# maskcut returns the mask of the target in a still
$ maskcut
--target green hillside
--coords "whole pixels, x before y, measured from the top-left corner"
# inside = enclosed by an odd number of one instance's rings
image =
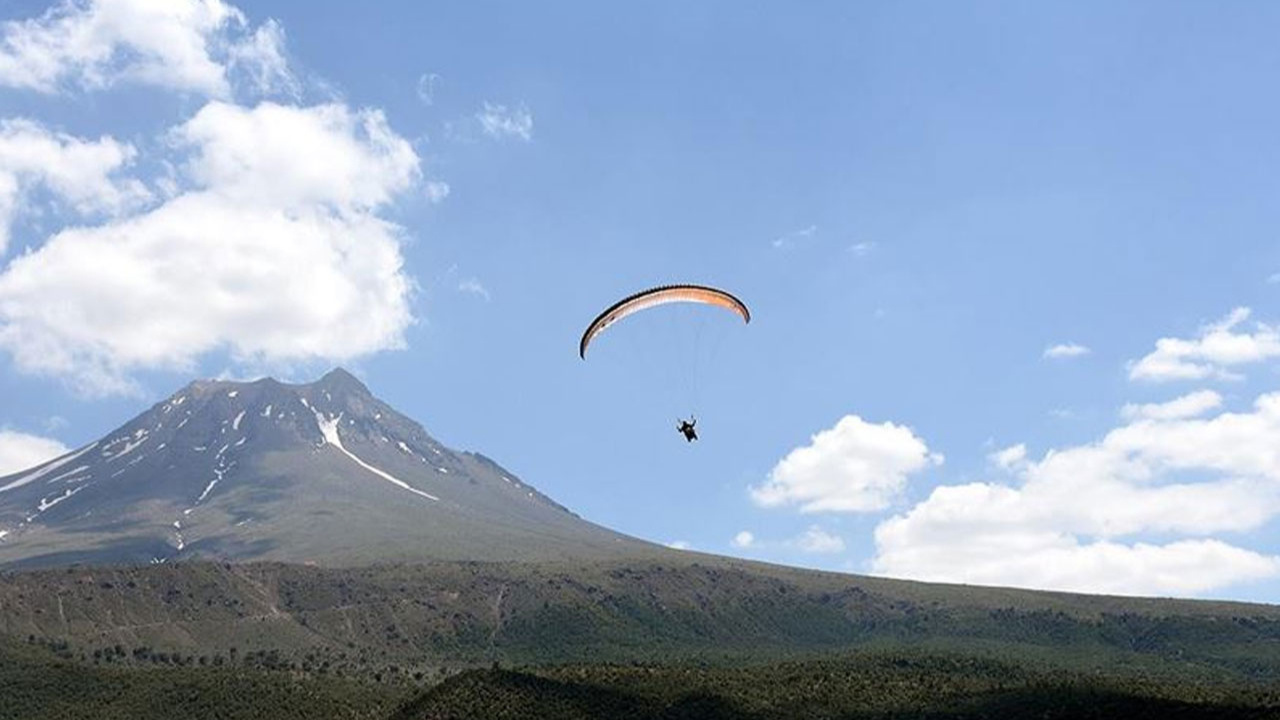
[[[125,568],[75,568],[7,574],[0,583],[0,634],[47,643],[60,642],[87,656],[120,646],[131,663],[161,652],[308,671],[321,667],[346,674],[389,672],[435,676],[447,669],[486,666],[496,660],[508,665],[689,660],[725,664],[808,657],[852,650],[926,647],[1024,659],[1051,658],[1057,666],[1086,671],[1117,666],[1175,665],[1183,675],[1243,677],[1264,680],[1280,678],[1280,608],[1265,605],[1107,597],[928,584],[807,571],[688,554],[678,562],[637,561],[565,564],[443,563],[339,569],[291,565],[198,563]]]

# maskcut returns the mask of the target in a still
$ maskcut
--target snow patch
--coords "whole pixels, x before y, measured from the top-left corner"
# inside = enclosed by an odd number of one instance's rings
[[[60,480],[65,479],[66,482],[70,482],[81,479],[72,476],[89,469],[89,465],[81,465],[71,470],[56,476],[48,480],[45,484],[52,484]]]
[[[365,462],[349,451],[343,446],[337,429],[342,417],[342,412],[335,418],[326,418],[317,411],[313,411],[319,428],[326,443],[331,444],[363,468],[410,492],[437,502],[438,497],[412,487],[407,483]]]
[[[113,440],[103,447],[101,454],[108,457],[108,461],[115,461],[132,451],[147,441],[149,432],[145,429],[139,429],[131,436],[126,436]],[[125,444],[123,449],[110,454],[111,449],[122,442]]]
[[[62,495],[55,497],[51,500],[47,498],[42,498],[38,508],[38,512],[42,513],[71,497],[84,488],[85,486],[67,489]]]
[[[238,391],[229,391],[227,395],[228,398],[234,398],[238,395]]]
[[[242,410],[235,418],[232,425],[233,429],[238,431],[241,422],[247,412]]]
[[[261,413],[261,417],[270,417],[272,408],[273,406],[269,403],[265,408],[263,412]]]
[[[398,447],[404,452],[412,455],[412,452],[406,444],[406,443],[402,441],[398,441]]]
[[[78,451],[63,458],[55,460],[29,474],[20,477],[0,488],[0,493],[23,486],[74,460],[98,445],[96,441],[94,443]]]
[[[215,487],[221,478],[221,472],[215,469],[215,473],[219,475],[209,483],[196,500],[197,504],[203,501]]]

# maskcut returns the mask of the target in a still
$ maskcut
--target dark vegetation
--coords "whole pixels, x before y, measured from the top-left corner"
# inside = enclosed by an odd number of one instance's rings
[[[161,663],[156,666],[106,667],[91,664],[51,652],[48,648],[5,641],[0,643],[0,718],[7,720],[142,720],[214,718],[233,720],[257,718],[312,720],[319,718],[362,720],[387,717],[410,694],[408,687],[348,679],[311,677],[283,671]]]
[[[1037,663],[1014,663],[981,656],[904,650],[837,655],[823,659],[731,666],[699,664],[607,664],[551,666],[513,670],[497,668],[465,670],[435,684],[328,678],[297,671],[180,665],[104,667],[56,655],[47,647],[0,642],[0,717],[37,720],[202,718],[446,720],[456,718],[666,720],[753,720],[803,718],[839,720],[905,718],[1228,718],[1244,720],[1280,717],[1280,684],[1243,681],[1186,680],[1169,673],[1121,670],[1101,674],[1074,672]]]
[[[1101,597],[914,583],[804,571],[690,555],[683,563],[648,561],[564,565],[452,563],[338,569],[290,565],[198,563],[127,568],[74,568],[0,575],[0,718],[479,717],[743,718],[1022,717],[1280,717],[1280,608],[1260,605]]]
[[[674,666],[567,666],[520,672],[497,669],[471,671],[455,676],[405,705],[392,717],[396,720],[463,718],[609,718],[618,720],[667,719],[734,719],[973,718],[1270,718],[1280,716],[1280,687],[1191,683],[1127,674],[1096,677],[1060,671],[1038,670],[983,658],[900,652],[872,654],[737,668]]]

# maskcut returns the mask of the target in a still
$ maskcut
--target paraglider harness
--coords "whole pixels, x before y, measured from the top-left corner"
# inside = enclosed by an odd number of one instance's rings
[[[692,442],[698,438],[695,428],[696,422],[696,418],[692,417],[689,421],[680,420],[677,428],[684,436],[687,442]]]

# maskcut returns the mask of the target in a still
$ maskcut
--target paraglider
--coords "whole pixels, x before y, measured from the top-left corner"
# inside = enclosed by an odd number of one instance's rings
[[[727,291],[705,285],[680,284],[655,287],[633,294],[618,301],[603,311],[588,325],[581,338],[579,345],[580,358],[585,359],[586,352],[596,337],[607,328],[622,319],[639,312],[663,305],[674,303],[694,303],[722,307],[740,316],[745,323],[750,323],[751,317],[750,311],[742,301]],[[680,420],[677,429],[690,443],[697,439],[696,418],[691,416],[689,421]]]
[[[616,322],[626,317],[651,308],[670,303],[697,303],[723,307],[741,316],[745,323],[749,323],[751,318],[750,311],[742,301],[726,291],[707,286],[686,284],[660,286],[639,292],[620,300],[601,313],[589,324],[580,341],[580,357],[584,360],[587,349],[596,336]]]
[[[691,417],[689,421],[680,420],[677,426],[677,430],[683,434],[688,443],[697,439],[697,434],[695,429],[696,423],[696,418]]]

